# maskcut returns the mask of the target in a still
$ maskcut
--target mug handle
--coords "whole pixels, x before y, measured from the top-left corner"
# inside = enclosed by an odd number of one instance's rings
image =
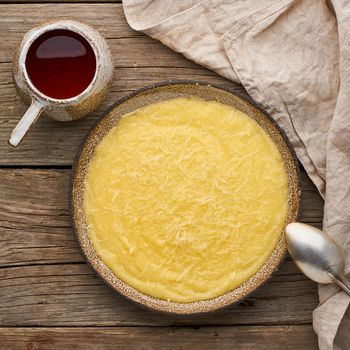
[[[22,118],[13,130],[10,136],[8,143],[14,147],[15,147],[19,144],[30,128],[36,121],[41,114],[44,108],[43,104],[36,100],[37,99],[32,99],[32,103]]]

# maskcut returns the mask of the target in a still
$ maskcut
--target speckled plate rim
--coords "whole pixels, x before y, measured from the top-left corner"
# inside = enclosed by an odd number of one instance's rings
[[[270,256],[256,273],[239,287],[220,296],[207,300],[188,303],[173,302],[155,298],[142,293],[119,279],[104,263],[97,255],[88,237],[88,230],[84,217],[83,204],[84,180],[93,151],[100,141],[111,128],[115,126],[121,116],[145,105],[166,99],[183,96],[197,96],[204,99],[218,101],[235,107],[243,111],[256,121],[269,135],[278,148],[282,156],[289,182],[288,214],[286,223],[297,221],[300,215],[301,207],[300,174],[296,154],[285,133],[269,115],[255,102],[243,95],[232,90],[208,83],[189,80],[177,80],[156,83],[137,90],[118,100],[93,127],[82,144],[76,156],[73,167],[69,197],[72,226],[86,260],[97,274],[101,277],[104,282],[120,294],[137,303],[157,311],[184,315],[214,311],[241,301],[266,282],[277,269],[284,258],[286,253],[286,242],[283,234]]]

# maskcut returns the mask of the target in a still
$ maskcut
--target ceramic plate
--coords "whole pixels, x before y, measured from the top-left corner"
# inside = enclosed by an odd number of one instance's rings
[[[119,279],[98,257],[89,239],[87,227],[84,216],[83,205],[84,183],[90,161],[94,153],[95,148],[108,132],[117,124],[120,117],[141,107],[160,101],[179,97],[196,96],[205,100],[214,100],[234,107],[242,111],[255,120],[269,135],[281,153],[289,182],[289,194],[287,223],[298,220],[300,208],[299,174],[297,161],[293,150],[284,133],[270,117],[252,101],[231,91],[207,84],[189,81],[181,81],[179,82],[166,82],[143,88],[118,101],[94,127],[84,142],[75,162],[71,185],[71,214],[73,226],[83,252],[91,266],[102,279],[116,291],[128,298],[147,307],[161,311],[179,314],[188,314],[212,311],[240,301],[266,282],[279,265],[286,252],[285,239],[283,235],[272,253],[261,268],[248,280],[239,287],[221,296],[209,300],[187,303],[169,302],[146,295],[128,285]]]

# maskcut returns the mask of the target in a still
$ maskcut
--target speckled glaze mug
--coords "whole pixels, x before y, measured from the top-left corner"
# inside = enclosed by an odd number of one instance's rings
[[[16,88],[23,101],[30,106],[10,135],[9,142],[13,146],[17,146],[28,131],[42,113],[55,120],[62,121],[72,121],[83,117],[90,113],[98,107],[108,92],[111,84],[113,73],[113,66],[111,54],[109,47],[106,41],[95,29],[84,23],[72,20],[60,20],[56,21],[47,22],[32,29],[25,34],[22,41],[15,54],[13,61],[13,77]],[[29,77],[26,61],[29,50],[34,41],[49,31],[65,30],[76,33],[86,40],[91,47],[95,56],[96,66],[94,75],[88,86],[81,92],[74,96],[66,98],[55,98],[45,95],[33,82]]]

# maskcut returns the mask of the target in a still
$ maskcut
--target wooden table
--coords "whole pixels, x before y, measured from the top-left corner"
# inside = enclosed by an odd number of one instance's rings
[[[137,88],[166,79],[194,79],[231,87],[242,92],[242,88],[193,63],[159,43],[129,28],[123,14],[122,4],[114,2],[58,3],[36,0],[34,4],[24,0],[17,2],[6,0],[0,3],[0,234],[0,349],[122,349],[126,348],[149,349],[210,349],[317,349],[317,339],[312,329],[312,311],[318,305],[316,285],[301,274],[289,257],[268,283],[239,305],[215,313],[190,317],[178,317],[144,310],[116,294],[102,283],[85,263],[71,229],[68,208],[68,189],[72,163],[78,147],[92,125],[114,101]],[[111,46],[114,58],[115,74],[112,90],[104,104],[94,113],[81,121],[66,123],[55,122],[44,118],[40,119],[23,143],[16,150],[7,144],[8,135],[27,108],[17,95],[11,78],[11,62],[14,51],[24,33],[37,23],[48,19],[70,17],[83,20],[92,25],[103,34]],[[323,202],[312,183],[302,170],[302,184],[303,206],[302,221],[320,226],[323,214]]]

